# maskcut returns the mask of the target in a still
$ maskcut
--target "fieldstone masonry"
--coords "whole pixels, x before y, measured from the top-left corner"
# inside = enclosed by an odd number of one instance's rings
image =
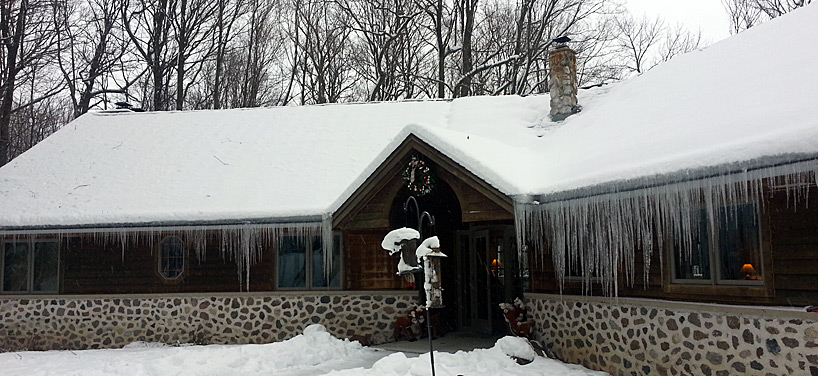
[[[362,339],[375,343],[385,342],[392,333],[392,324],[397,316],[403,315],[416,301],[416,293],[375,294],[326,293],[318,294],[299,293],[277,295],[241,294],[218,296],[142,297],[126,298],[100,297],[0,298],[0,351],[66,349],[115,348],[137,341],[173,343],[226,344],[268,343],[287,339],[301,333],[304,327],[314,323],[321,323],[336,337]]]
[[[549,51],[549,73],[550,115],[553,121],[560,121],[579,111],[577,99],[578,86],[576,70],[576,52],[566,46],[562,46],[553,50]]]
[[[740,375],[818,375],[818,314],[794,311],[757,308],[694,304],[620,298],[616,300],[612,299],[531,294],[527,300],[527,306],[536,323],[536,336],[562,360],[616,375],[694,375],[717,376]]]

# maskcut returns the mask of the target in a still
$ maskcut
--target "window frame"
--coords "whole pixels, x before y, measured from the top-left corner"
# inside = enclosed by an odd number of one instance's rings
[[[156,245],[156,273],[159,279],[165,283],[169,283],[172,284],[181,282],[188,272],[188,246],[184,239],[179,235],[173,234],[175,235],[165,235]],[[162,244],[172,238],[178,238],[182,245],[182,269],[178,275],[172,278],[168,277],[163,273],[162,266],[163,257],[162,250]]]
[[[696,209],[698,221],[704,218],[704,222],[707,227],[707,237],[710,279],[689,279],[676,277],[677,265],[676,244],[678,239],[674,238],[669,243],[668,249],[671,253],[669,258],[670,268],[670,285],[680,286],[725,288],[736,287],[765,288],[771,276],[765,275],[767,261],[765,257],[765,242],[762,223],[763,217],[761,202],[741,202],[726,206],[721,206],[714,209],[714,223],[720,223],[720,212],[724,212],[724,209],[743,206],[752,206],[755,216],[755,226],[757,237],[757,245],[759,253],[759,262],[755,267],[758,273],[762,278],[758,280],[731,280],[722,278],[722,251],[719,240],[721,225],[713,229],[706,212],[703,207]]]
[[[335,252],[335,246],[337,242],[338,257],[333,263],[338,265],[338,276],[339,282],[338,286],[330,286],[327,280],[327,286],[313,286],[313,279],[314,273],[313,266],[312,247],[313,239],[317,238],[323,241],[322,235],[318,234],[307,235],[307,234],[282,235],[276,242],[274,261],[275,263],[273,277],[276,290],[287,291],[309,291],[342,290],[344,286],[344,269],[343,265],[344,256],[343,237],[341,232],[333,231],[332,235],[333,239],[333,252]],[[304,243],[305,261],[305,282],[303,287],[282,287],[280,284],[280,263],[279,252],[283,237],[294,237],[301,238]]]
[[[40,295],[59,294],[62,284],[61,264],[62,260],[61,243],[59,239],[53,238],[45,238],[29,241],[16,241],[12,239],[4,239],[0,240],[0,252],[0,290],[0,295]],[[34,291],[34,271],[36,247],[37,243],[56,243],[56,272],[57,286],[55,290]],[[27,244],[31,248],[27,251],[26,270],[26,289],[23,291],[5,291],[5,254],[7,244]]]

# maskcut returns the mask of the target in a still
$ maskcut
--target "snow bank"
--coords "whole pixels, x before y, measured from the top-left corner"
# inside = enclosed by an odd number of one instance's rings
[[[362,347],[359,343],[333,338],[322,325],[311,325],[304,329],[303,334],[282,342],[262,345],[204,346],[187,346],[177,347],[149,344],[143,342],[112,350],[58,351],[0,353],[0,368],[3,376],[104,376],[231,375],[254,376],[281,375],[296,376],[319,375],[366,375],[381,376],[404,375],[429,375],[429,353],[411,359],[402,353],[394,353]],[[534,357],[534,362],[521,367],[506,354],[512,353],[519,357],[528,356],[519,339],[508,337],[498,341],[494,348],[454,353],[435,353],[436,373],[441,376],[453,375],[485,376],[508,375],[543,375],[550,374],[570,376],[593,375],[608,375],[604,373],[590,371],[582,367],[540,357]]]
[[[531,355],[524,347],[528,346],[529,351],[533,352],[526,341],[517,337],[505,337],[498,340],[495,346],[489,349],[478,349],[466,352],[462,351],[453,354],[441,352],[435,352],[435,371],[438,376],[454,376],[461,375],[478,376],[515,375],[526,376],[557,375],[570,376],[593,375],[608,375],[607,373],[592,371],[580,366],[566,364],[556,360]],[[358,368],[332,372],[327,375],[339,376],[354,375],[367,376],[417,376],[430,374],[430,357],[428,353],[415,357],[408,357],[402,353],[396,353],[385,357],[373,364],[371,368]],[[510,353],[521,358],[530,357],[534,362],[524,365],[520,365],[507,354]]]
[[[533,360],[537,355],[530,343],[525,339],[521,337],[507,336],[502,338],[501,338],[496,342],[496,346],[500,348],[505,354],[509,356],[527,360]]]
[[[219,345],[174,347],[143,343],[136,343],[121,349],[105,350],[29,352],[7,353],[0,354],[0,368],[4,376],[45,375],[108,376],[112,375],[143,376],[188,375],[319,375],[333,370],[368,364],[383,356],[383,353],[362,347],[359,343],[333,338],[321,324],[306,327],[303,334],[283,342],[260,345],[241,345],[223,346]]]

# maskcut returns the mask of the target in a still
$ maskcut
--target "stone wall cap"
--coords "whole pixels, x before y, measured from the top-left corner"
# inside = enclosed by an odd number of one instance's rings
[[[238,292],[187,293],[162,293],[140,294],[95,294],[73,295],[38,294],[36,295],[0,295],[0,301],[29,300],[77,300],[100,299],[140,299],[163,298],[191,298],[236,297],[265,297],[288,296],[397,296],[407,295],[417,297],[417,291],[401,290],[318,290],[293,290],[289,291]]]
[[[608,304],[614,306],[629,306],[649,308],[668,309],[679,311],[694,312],[699,313],[704,312],[721,314],[738,315],[744,317],[752,317],[776,319],[798,319],[818,322],[818,313],[805,311],[803,307],[771,306],[753,306],[690,302],[669,301],[665,300],[642,298],[629,298],[599,297],[534,293],[526,293],[525,299],[542,299],[560,301],[570,301]]]

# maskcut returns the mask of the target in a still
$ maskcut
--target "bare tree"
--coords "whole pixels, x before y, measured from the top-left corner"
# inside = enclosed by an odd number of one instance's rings
[[[404,95],[411,90],[402,86],[398,76],[399,66],[404,62],[402,58],[410,47],[408,43],[412,40],[410,35],[413,31],[414,21],[424,11],[417,8],[413,2],[406,0],[373,0],[369,1],[353,0],[335,0],[343,14],[346,24],[355,34],[356,40],[361,46],[364,58],[359,65],[359,74],[370,81],[371,87],[368,91],[367,99],[371,101],[394,100]]]
[[[227,60],[232,65],[225,70],[226,77],[233,77],[230,81],[235,88],[229,89],[230,105],[234,107],[253,107],[261,105],[268,105],[281,104],[283,95],[280,88],[283,75],[275,70],[281,66],[280,58],[286,42],[285,25],[280,24],[286,10],[279,1],[272,0],[250,0],[244,32],[237,41],[237,47],[227,54]]]
[[[23,153],[56,131],[71,118],[71,113],[67,110],[71,107],[62,102],[55,96],[49,97],[35,103],[31,103],[38,95],[31,85],[25,88],[26,93],[21,93],[21,97],[27,102],[31,104],[12,113],[10,124],[9,160]]]
[[[174,57],[176,53],[169,44],[172,38],[172,29],[169,17],[176,7],[176,0],[123,0],[121,11],[122,24],[135,49],[148,68],[150,79],[143,83],[143,88],[148,90],[151,94],[150,108],[160,111],[167,110],[171,95],[168,90],[175,61]]]
[[[677,24],[676,26],[670,29],[666,29],[663,40],[659,47],[656,64],[670,60],[674,56],[686,53],[696,49],[703,45],[703,41],[701,31],[691,32],[681,24]]]
[[[722,0],[722,3],[730,18],[730,34],[736,34],[761,22],[762,18],[762,14],[761,10],[751,5],[749,0]]]
[[[124,69],[120,63],[127,49],[127,37],[122,33],[119,14],[121,7],[121,0],[89,0],[73,2],[55,14],[54,21],[60,30],[57,41],[61,53],[57,55],[57,63],[65,82],[72,108],[72,117],[76,118],[102,102],[106,94],[118,94],[127,95],[127,90],[141,74],[142,70],[132,78],[125,80],[117,79],[112,73],[119,69],[131,70],[131,66]]]
[[[175,106],[176,110],[183,110],[188,84],[194,82],[213,46],[207,43],[215,27],[213,18],[216,8],[216,4],[209,0],[178,0],[176,10],[170,18],[171,24],[174,30],[173,34],[176,42],[176,95]],[[195,72],[191,77],[185,77],[190,67]],[[191,58],[196,59],[191,62]]]
[[[461,97],[471,95],[471,89],[472,79],[475,73],[473,72],[474,64],[472,45],[475,23],[475,18],[477,14],[479,0],[457,0],[456,5],[459,30],[461,63],[460,68],[460,78],[454,86],[454,97]]]
[[[664,29],[664,21],[660,18],[650,19],[644,16],[638,20],[630,16],[626,16],[616,20],[616,25],[619,35],[618,39],[625,66],[629,71],[640,73],[652,67],[647,63],[649,56],[649,51],[656,47],[661,40]]]
[[[571,47],[577,52],[577,67],[578,85],[582,87],[596,86],[621,80],[623,76],[623,72],[617,40],[618,33],[615,24],[615,19],[623,14],[620,9],[612,9],[604,14],[589,21],[589,25],[578,32],[572,35]]]
[[[758,9],[768,16],[771,19],[780,16],[798,8],[802,7],[811,3],[811,0],[747,0],[750,1],[752,6]]]
[[[353,83],[350,76],[350,68],[346,62],[350,52],[348,47],[351,31],[341,20],[343,14],[335,7],[331,6],[334,2],[322,0],[296,0],[294,10],[297,28],[292,34],[293,40],[297,43],[300,53],[295,69],[297,70],[296,79],[300,86],[300,103],[330,103],[337,102],[352,89]]]
[[[722,4],[727,12],[730,19],[730,33],[735,34],[767,20],[772,19],[804,6],[810,4],[812,0],[722,0]]]
[[[51,78],[47,71],[57,51],[56,46],[57,31],[52,20],[54,9],[63,6],[59,2],[43,0],[7,0],[0,3],[0,167],[10,161],[10,124],[13,113],[45,100],[60,92],[62,83]],[[15,91],[24,84],[31,85],[31,93],[26,100],[18,100]]]
[[[436,85],[436,98],[444,98],[446,91],[446,58],[457,50],[450,46],[454,30],[455,8],[448,5],[448,1],[438,0],[419,0],[419,5],[425,12],[428,17],[429,23],[425,24],[427,29],[431,32],[435,42],[429,44],[435,48],[436,56],[434,77],[432,80]]]
[[[230,43],[233,37],[233,29],[237,19],[244,12],[243,0],[217,0],[215,4],[216,8],[215,17],[215,23],[216,31],[213,35],[214,63],[212,98],[212,108],[217,109],[221,108],[223,95],[222,90],[225,59]]]

